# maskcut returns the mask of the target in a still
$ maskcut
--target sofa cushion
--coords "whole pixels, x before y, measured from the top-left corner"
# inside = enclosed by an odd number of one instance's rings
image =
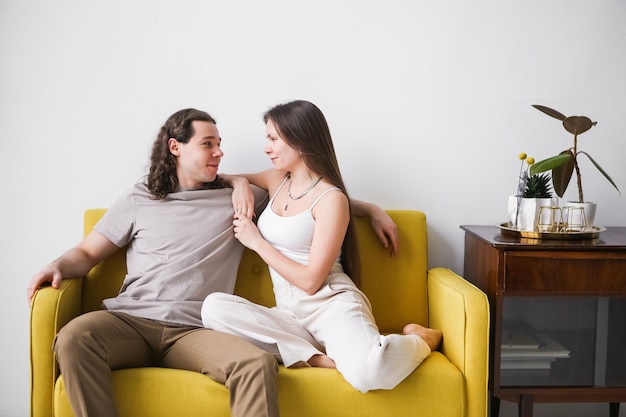
[[[419,415],[429,416],[442,415],[465,415],[464,378],[460,371],[440,352],[434,352],[409,377],[393,390],[376,390],[364,394],[351,387],[336,370],[319,368],[307,368],[287,369],[281,366],[278,377],[281,417],[313,417],[326,416],[348,417],[413,416],[419,409]],[[228,391],[224,386],[199,373],[165,368],[140,368],[113,371],[112,375],[121,415],[166,415],[192,417],[205,417],[210,409],[210,416],[230,416]],[[62,416],[72,415],[61,376],[57,381],[55,389],[55,415]]]
[[[227,389],[223,384],[219,383],[200,373],[184,370],[153,367],[115,370],[111,373],[120,416],[149,416],[162,415],[188,417],[205,417],[209,415],[213,417],[230,417],[230,412]],[[66,393],[62,376],[56,380],[55,389],[54,415],[68,417],[73,415]]]
[[[336,370],[318,368],[286,369],[281,367],[279,374],[279,393],[281,417],[372,417],[391,416],[395,417],[424,416],[459,416],[466,415],[465,406],[466,402],[464,376],[441,352],[433,352],[413,373],[392,390],[375,390],[364,394],[351,387]]]

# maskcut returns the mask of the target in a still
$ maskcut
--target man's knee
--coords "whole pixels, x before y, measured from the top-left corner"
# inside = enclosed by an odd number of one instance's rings
[[[245,358],[241,359],[239,368],[260,369],[267,373],[274,374],[278,373],[278,363],[273,355],[259,348],[254,347],[254,351],[249,351]]]
[[[278,363],[275,357],[270,353],[265,351],[261,351],[258,361],[260,367],[264,369],[267,374],[272,375],[276,375],[278,371]]]
[[[254,354],[250,354],[250,352],[244,357],[237,361],[229,376],[230,383],[242,380],[255,380],[266,384],[272,380],[272,384],[276,380],[278,371],[278,363],[272,354],[269,353],[258,348]]]
[[[69,322],[59,331],[54,340],[53,349],[59,362],[66,358],[73,363],[88,355],[95,355],[99,357],[104,357],[105,349],[104,345],[107,343],[110,333],[106,331],[102,324],[110,318],[109,313],[105,311],[95,311],[80,315]]]
[[[83,316],[79,316],[68,323],[63,327],[61,329],[55,337],[53,345],[53,349],[59,361],[66,356],[71,357],[75,357],[75,352],[83,346],[84,337],[89,328],[88,320],[89,319]]]

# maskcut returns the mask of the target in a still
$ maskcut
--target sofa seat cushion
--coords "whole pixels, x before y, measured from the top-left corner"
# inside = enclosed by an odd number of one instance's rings
[[[336,370],[316,368],[287,369],[281,368],[279,375],[279,392],[281,417],[313,417],[326,416],[349,417],[412,416],[465,415],[465,406],[466,400],[464,378],[458,368],[439,352],[433,352],[415,371],[393,390],[375,390],[364,394],[351,387]]]
[[[317,368],[280,369],[278,379],[281,417],[312,417],[327,416],[348,417],[413,416],[418,410],[420,415],[465,415],[465,393],[464,378],[460,371],[440,352],[434,352],[409,377],[393,390],[376,390],[364,394],[352,388],[336,370]],[[163,368],[140,368],[113,371],[112,375],[120,410],[122,416],[136,416],[140,409],[142,415],[178,415],[187,417],[206,416],[209,409],[212,415],[230,417],[228,391],[224,386],[199,373]],[[66,397],[62,378],[58,378],[55,389],[56,405],[55,416],[68,417],[73,415]]]
[[[207,415],[223,417],[230,417],[230,412],[228,392],[225,386],[200,373],[176,369],[152,367],[115,370],[111,374],[119,410],[121,416],[165,416],[206,417]],[[74,417],[66,394],[62,374],[57,380],[55,386],[55,407],[54,416],[63,417]]]

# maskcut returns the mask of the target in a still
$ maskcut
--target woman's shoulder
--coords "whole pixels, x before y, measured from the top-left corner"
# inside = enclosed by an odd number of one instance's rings
[[[272,197],[281,186],[288,177],[288,172],[280,171],[273,169],[262,172],[267,185],[267,190]]]
[[[347,206],[348,198],[343,192],[340,188],[329,182],[322,179],[320,183],[316,193],[312,196],[314,201],[313,206],[316,206],[320,204],[324,206],[338,207],[339,206]]]
[[[324,178],[323,177],[319,184],[318,194],[323,194],[327,193],[332,190],[334,191],[338,191],[337,195],[341,195],[345,197],[345,195],[340,188],[330,182]]]

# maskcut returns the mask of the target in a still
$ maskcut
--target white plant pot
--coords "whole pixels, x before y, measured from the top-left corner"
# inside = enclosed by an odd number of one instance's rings
[[[518,197],[514,196],[509,196],[508,203],[509,226],[515,229],[525,231],[535,231],[536,226],[537,216],[541,207],[552,207],[557,205],[557,198],[519,198],[519,212],[518,209]]]
[[[584,228],[588,230],[592,228],[595,224],[595,220],[597,204],[592,202],[586,202],[582,203],[569,201],[564,204],[563,209],[564,222],[566,222],[571,229],[581,229],[581,225],[584,225]],[[584,212],[584,218],[580,216]],[[573,231],[583,231],[581,230],[570,230]],[[570,208],[575,208],[572,210],[568,209]]]

